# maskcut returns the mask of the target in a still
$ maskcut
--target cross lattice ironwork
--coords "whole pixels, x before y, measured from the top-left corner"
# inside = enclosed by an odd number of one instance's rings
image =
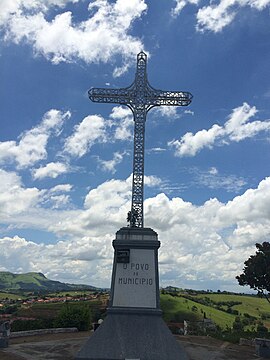
[[[132,198],[131,210],[128,214],[128,221],[131,227],[143,227],[144,174],[144,159],[145,137],[145,128],[146,114],[152,107],[165,105],[168,106],[186,106],[190,104],[192,99],[192,94],[188,92],[178,91],[166,91],[154,89],[149,83],[147,77],[147,56],[144,52],[140,52],[137,56],[137,68],[134,82],[129,87],[117,89],[101,88],[91,88],[88,92],[90,100],[94,102],[107,103],[115,103],[128,106],[132,110],[134,118],[134,144],[133,167]]]

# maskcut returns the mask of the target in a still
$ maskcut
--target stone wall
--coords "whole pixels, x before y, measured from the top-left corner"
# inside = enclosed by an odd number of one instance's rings
[[[43,335],[48,334],[67,333],[78,332],[78,329],[74,327],[72,328],[55,328],[47,329],[31,330],[27,331],[11,332],[10,337],[11,338],[15,338],[27,336]]]

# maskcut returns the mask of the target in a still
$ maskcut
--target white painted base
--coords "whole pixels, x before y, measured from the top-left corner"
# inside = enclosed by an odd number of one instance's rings
[[[114,283],[113,285],[114,289],[112,302],[112,306],[129,307],[156,308],[157,306],[156,282],[155,255],[155,250],[149,249],[130,249],[130,263],[117,263],[115,271]]]

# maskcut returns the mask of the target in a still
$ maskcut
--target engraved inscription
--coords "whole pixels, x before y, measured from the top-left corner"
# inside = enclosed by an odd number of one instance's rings
[[[113,306],[141,307],[156,308],[156,280],[155,257],[154,250],[138,249],[130,249],[130,262],[126,263],[116,263],[116,267],[114,285]]]
[[[118,283],[120,284],[127,285],[133,284],[131,285],[153,285],[153,280],[151,277],[150,279],[146,278],[137,278],[139,277],[129,278],[121,277],[118,279]]]
[[[123,276],[118,277],[118,284],[125,285],[150,285],[150,286],[154,284],[153,278],[146,277],[145,271],[147,273],[150,269],[150,265],[147,263],[132,263],[134,262],[126,264],[128,263],[123,264],[123,270],[127,270],[127,274],[123,273]],[[132,276],[131,278],[130,271],[132,271]]]

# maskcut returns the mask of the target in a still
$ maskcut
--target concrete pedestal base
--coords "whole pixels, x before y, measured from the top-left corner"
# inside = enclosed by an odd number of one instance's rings
[[[76,360],[188,360],[186,353],[177,342],[161,317],[158,274],[158,249],[160,245],[157,233],[150,228],[130,228],[126,227],[119,230],[116,234],[116,239],[112,242],[115,250],[111,290],[110,304],[104,321],[84,345],[77,355]]]
[[[109,311],[104,321],[84,345],[77,355],[76,360],[118,360],[122,359],[129,360],[188,360],[186,353],[174,337],[166,325],[161,317],[160,312],[146,314],[130,313],[114,313]]]

